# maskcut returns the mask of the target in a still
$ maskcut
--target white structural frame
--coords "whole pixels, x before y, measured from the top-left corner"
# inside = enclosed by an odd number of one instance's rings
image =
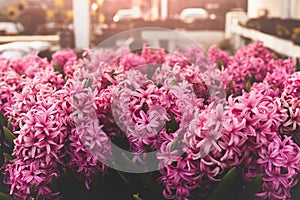
[[[90,45],[90,34],[91,30],[90,19],[90,0],[73,0],[74,24],[75,45],[76,48],[80,49],[84,48],[88,48]]]

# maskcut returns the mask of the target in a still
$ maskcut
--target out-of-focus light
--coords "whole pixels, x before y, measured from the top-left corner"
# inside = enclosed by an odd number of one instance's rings
[[[113,18],[114,23],[115,22],[118,22],[120,19],[121,18],[117,15],[116,14]]]
[[[54,3],[55,7],[60,9],[61,8],[65,7],[64,6],[64,1],[62,0],[55,0]]]
[[[104,0],[97,0],[98,5],[102,6],[102,5],[104,2]]]
[[[220,8],[220,4],[218,3],[210,3],[206,4],[205,8],[206,6],[206,9],[219,9]]]
[[[20,4],[21,3],[26,5],[29,1],[30,0],[20,0]]]
[[[98,18],[98,22],[101,23],[103,23],[105,21],[105,17],[103,13],[102,13],[100,14],[99,14]]]
[[[71,21],[73,20],[73,10],[68,10],[66,13],[66,18]]]
[[[16,7],[10,6],[6,8],[6,13],[8,16],[9,17],[14,18],[18,13],[18,9]]]
[[[213,13],[209,15],[209,18],[213,20],[215,20],[217,18],[216,14]]]
[[[47,10],[46,13],[46,19],[49,20],[53,20],[55,18],[55,14],[53,10]]]
[[[95,11],[98,9],[98,4],[96,3],[92,3],[91,8],[94,12]]]

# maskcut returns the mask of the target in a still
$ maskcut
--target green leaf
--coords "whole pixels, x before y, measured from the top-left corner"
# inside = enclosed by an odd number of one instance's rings
[[[234,186],[234,182],[236,181],[237,175],[236,168],[234,167],[228,171],[222,179],[220,183],[218,184],[216,188],[212,193],[207,199],[208,200],[216,200],[227,199],[231,199],[229,198],[225,198],[227,197],[231,195],[232,195],[233,191],[232,186]]]
[[[114,69],[111,71],[111,77],[113,78],[117,75]]]
[[[298,184],[291,189],[291,200],[299,200],[300,198],[300,181]]]
[[[239,91],[236,89],[234,92],[234,97],[237,97],[239,95]]]
[[[60,72],[60,66],[57,60],[54,65],[54,71],[56,72]]]
[[[247,200],[251,200],[254,199],[254,195],[258,192],[261,187],[262,182],[263,178],[263,174],[261,174],[256,177],[247,185],[245,189],[240,192],[237,199]]]
[[[118,170],[116,170],[117,173],[124,182],[126,185],[130,185],[130,181],[129,180],[125,175],[125,174]],[[119,167],[113,160],[112,165],[117,169],[119,169]]]
[[[134,164],[136,163],[132,163],[134,162],[128,158],[124,152],[122,152],[122,154],[121,154],[123,159],[126,161],[129,167],[135,169],[136,171],[140,171],[139,167]]]
[[[252,75],[250,80],[251,80],[252,85],[255,81],[256,83],[256,80],[255,75]]]
[[[218,64],[218,69],[221,70],[223,69],[221,68],[225,65],[224,64],[222,60],[219,60],[217,64]]]
[[[13,200],[15,199],[11,196],[7,194],[0,192],[0,200]]]
[[[3,130],[4,128],[4,135],[6,140],[10,145],[14,146],[14,142],[13,141],[16,137],[15,136],[8,128],[4,127]]]
[[[167,133],[172,133],[176,131],[179,127],[179,126],[176,121],[175,118],[174,114],[171,112],[169,112],[170,117],[170,121],[167,121],[166,124],[166,129]]]
[[[90,88],[91,86],[91,80],[89,79],[87,79],[86,86],[86,88]]]
[[[0,112],[0,123],[4,126],[8,125],[7,124],[7,120],[3,114],[4,113]]]
[[[296,71],[300,71],[300,58],[297,58],[296,61]]]
[[[3,133],[4,133],[4,126],[8,125],[7,124],[7,120],[2,113],[1,111],[0,113],[0,134]]]
[[[3,139],[3,135],[2,134],[4,133],[4,129],[2,128],[4,128],[1,122],[0,124],[0,141],[4,140]]]
[[[233,80],[231,80],[228,87],[229,93],[232,89],[233,85]]]
[[[173,151],[179,148],[180,141],[183,139],[179,137],[177,137],[173,142],[171,146],[171,151]]]
[[[56,61],[54,65],[54,71],[59,73],[63,75],[64,75],[64,70],[63,66],[60,66],[58,61]]]
[[[51,185],[52,192],[53,191],[57,191],[58,190],[58,186],[57,179],[56,177],[52,177],[50,185]]]
[[[133,196],[135,200],[141,200],[143,199],[139,197],[139,194],[134,194]]]
[[[8,129],[11,130],[12,130],[12,119],[10,119],[7,125]]]
[[[35,186],[35,184],[31,184],[30,189],[30,195],[33,196],[35,195],[35,190],[34,192]]]
[[[245,87],[245,91],[248,92],[250,91],[252,84],[250,80],[249,79],[246,83]]]
[[[10,161],[14,160],[14,156],[13,158],[10,154],[6,153],[3,153],[3,156],[9,161]]]
[[[35,197],[37,198],[32,198],[31,196],[32,200],[42,200],[44,199],[40,196]]]
[[[256,79],[254,75],[250,76],[252,77],[247,77],[246,79],[246,83],[245,88],[244,88],[246,92],[249,92],[254,82],[256,82]]]
[[[66,75],[64,78],[64,82],[66,83],[68,81],[69,77],[69,76]]]
[[[275,60],[276,58],[276,57],[273,53],[272,55],[272,60]]]

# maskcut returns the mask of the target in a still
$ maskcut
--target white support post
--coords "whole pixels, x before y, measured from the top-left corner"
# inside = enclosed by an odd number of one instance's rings
[[[291,0],[290,5],[290,17],[292,18],[296,18],[297,17],[297,0]],[[300,1],[298,0],[298,1],[299,3]]]
[[[151,0],[151,18],[152,20],[156,20],[159,19],[159,0]]]
[[[161,19],[164,20],[167,18],[168,14],[168,0],[161,0]]]
[[[296,16],[296,2],[297,4],[296,0],[282,0],[282,17],[285,18],[295,18]]]
[[[76,48],[86,48],[90,46],[90,0],[73,0],[73,4],[74,22],[74,26],[75,44]]]
[[[282,11],[281,9],[281,17],[284,18],[289,18],[290,8],[290,0],[281,0],[281,5],[282,3],[281,7]]]

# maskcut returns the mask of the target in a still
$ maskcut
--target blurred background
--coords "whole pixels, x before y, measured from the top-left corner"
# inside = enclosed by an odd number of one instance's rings
[[[237,26],[242,26],[250,28],[262,29],[264,25],[258,23],[263,19],[293,20],[292,28],[297,28],[300,17],[300,0],[9,0],[0,0],[0,51],[9,48],[18,48],[9,43],[17,43],[29,51],[50,49],[54,51],[63,48],[81,49],[87,47],[94,47],[114,35],[127,30],[144,27],[158,27],[178,31],[195,40],[207,50],[211,44],[220,44],[227,48],[236,48],[244,44],[245,35],[237,32]],[[161,32],[153,32],[152,34],[144,33],[134,36],[123,34],[122,38],[116,38],[113,44],[109,43],[101,46],[119,46],[133,42],[130,38],[138,38],[142,41],[170,46],[172,37]],[[254,19],[261,19],[257,23]],[[176,44],[171,44],[176,49]],[[280,27],[284,29],[290,27]]]

